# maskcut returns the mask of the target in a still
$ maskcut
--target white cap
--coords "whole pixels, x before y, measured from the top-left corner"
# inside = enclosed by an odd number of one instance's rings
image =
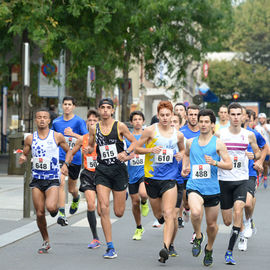
[[[258,118],[267,118],[265,113],[260,113],[258,116]]]

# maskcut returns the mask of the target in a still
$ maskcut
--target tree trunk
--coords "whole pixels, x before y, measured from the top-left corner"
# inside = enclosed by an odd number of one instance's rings
[[[123,75],[123,79],[124,83],[123,82],[123,87],[120,87],[120,91],[122,91],[122,102],[121,117],[121,121],[124,122],[128,120],[129,114],[128,98],[129,90],[129,77],[128,79],[129,71],[129,70],[130,53],[125,51],[124,59]]]

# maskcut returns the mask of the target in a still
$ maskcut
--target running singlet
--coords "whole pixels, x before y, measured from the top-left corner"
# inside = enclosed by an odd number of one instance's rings
[[[196,131],[198,132],[193,132],[193,131],[189,129],[188,125],[186,125],[181,128],[180,129],[184,136],[184,143],[186,148],[186,143],[187,139],[193,138],[199,136],[200,134],[200,130]],[[182,159],[179,163],[179,172],[177,178],[177,182],[180,183],[184,181],[188,180],[189,176],[189,175],[186,177],[182,177],[181,173],[182,169]]]
[[[220,189],[219,184],[217,176],[217,167],[206,163],[205,159],[205,155],[209,155],[215,160],[219,160],[219,157],[216,151],[216,144],[217,138],[213,135],[208,144],[204,146],[200,146],[198,141],[199,137],[195,137],[192,142],[190,150],[190,161],[191,171],[189,179],[188,178],[186,189],[197,190],[203,195],[209,195],[220,194]]]
[[[247,130],[248,130],[254,133],[256,138],[257,142],[259,148],[263,148],[266,143],[265,139],[264,138],[260,133],[255,130],[248,127],[247,126]],[[257,171],[253,168],[254,162],[254,160],[249,160],[249,176],[257,176]],[[247,150],[249,152],[253,152],[251,145],[249,143]]]
[[[129,182],[130,184],[134,184],[135,183],[144,176],[144,169],[145,159],[145,155],[141,155],[135,154],[134,158],[128,161],[128,166]],[[133,135],[138,141],[141,136],[142,135],[140,135]],[[127,148],[129,147],[131,143],[126,139],[125,141],[126,141]]]
[[[84,168],[90,171],[92,171],[94,172],[96,167],[98,163],[97,164],[97,160],[96,145],[94,151],[90,154],[83,154],[84,164]],[[89,138],[89,134],[85,134],[83,137],[83,139],[82,150],[83,150],[87,147],[89,143],[88,144]]]
[[[110,165],[116,164],[117,163],[121,163],[117,158],[118,153],[123,152],[124,150],[124,141],[119,138],[118,127],[118,121],[114,121],[112,128],[109,134],[106,134],[106,135],[101,132],[99,123],[96,124],[96,135],[95,133],[97,148],[97,159],[99,164]]]
[[[220,130],[220,138],[225,144],[227,148],[228,152],[233,164],[232,170],[225,170],[218,168],[218,179],[224,181],[228,181],[249,180],[248,159],[245,153],[247,149],[249,142],[248,137],[251,131],[241,128],[240,134],[232,134],[229,130],[229,128],[225,128]]]
[[[145,165],[144,169],[145,173],[145,177],[158,180],[175,180],[177,175],[178,167],[178,163],[174,156],[179,151],[177,143],[177,132],[174,128],[174,132],[171,138],[167,138],[162,136],[159,131],[157,122],[155,125],[155,133],[154,137],[152,141],[146,145],[146,148],[152,148],[158,146],[162,146],[162,149],[159,154],[149,153],[145,154]]]
[[[33,164],[32,171],[32,178],[37,179],[48,180],[59,179],[60,175],[59,158],[59,148],[55,141],[54,135],[54,131],[50,130],[47,137],[44,139],[40,139],[37,131],[33,133],[33,138],[31,147],[32,151]]]
[[[88,133],[88,130],[87,130],[85,121],[77,115],[73,115],[75,116],[71,119],[67,121],[64,120],[63,116],[61,116],[57,118],[53,121],[52,129],[58,132],[63,134],[64,136],[66,141],[71,149],[73,148],[77,140],[76,138],[70,136],[64,135],[64,134],[64,130],[69,127],[71,128],[73,132],[79,135],[84,135]],[[74,156],[72,163],[77,165],[81,165],[82,162],[81,157],[81,150],[79,150]],[[59,158],[61,161],[65,161],[66,152],[60,147],[60,154]]]

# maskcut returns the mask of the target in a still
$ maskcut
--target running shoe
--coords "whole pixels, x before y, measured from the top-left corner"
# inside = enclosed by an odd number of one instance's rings
[[[152,226],[152,227],[157,228],[161,227],[161,224],[157,221],[159,220],[155,220]]]
[[[183,218],[185,223],[188,223],[189,222],[190,210],[184,209],[183,212]]]
[[[141,240],[142,236],[144,232],[144,228],[140,229],[137,228],[134,234],[133,239],[134,240]]]
[[[146,217],[148,215],[149,211],[149,208],[147,200],[144,204],[141,204],[141,210],[142,216]]]
[[[111,249],[107,249],[106,252],[103,256],[105,259],[113,259],[117,257],[117,255],[114,248],[109,248]]]
[[[207,245],[206,243],[205,248],[204,250],[205,254],[203,261],[204,266],[211,266],[213,263],[213,255],[212,257],[213,250],[210,251],[206,249]]]
[[[241,251],[246,251],[247,249],[247,244],[248,240],[247,238],[242,236],[242,237],[239,238],[238,249]]]
[[[184,228],[184,222],[182,218],[180,216],[178,219],[178,228]]]
[[[159,254],[160,258],[159,257],[159,262],[163,263],[167,262],[166,261],[169,257],[169,253],[167,248],[164,248],[160,250]]]
[[[50,242],[44,241],[41,248],[39,249],[38,250],[39,255],[40,254],[44,254],[48,253],[48,252],[51,248],[50,244],[48,243]]]
[[[190,240],[190,244],[193,244],[194,240],[196,236],[196,235],[195,231],[192,235],[192,239]]]
[[[225,255],[225,262],[226,264],[235,265],[236,263],[236,262],[233,258],[232,251],[230,251],[228,250]]]
[[[67,226],[68,225],[68,221],[65,215],[63,214],[59,211],[59,216],[57,220],[57,223],[62,226]]]
[[[78,201],[74,201],[74,197],[72,203],[70,207],[70,211],[69,209],[70,214],[75,214],[78,209],[79,204],[80,200],[80,196],[79,194],[77,199],[76,200]]]
[[[88,243],[88,248],[91,249],[95,249],[100,247],[101,246],[101,242],[97,239],[93,239],[89,245]]]
[[[170,245],[169,248],[169,255],[170,257],[174,257],[179,256],[174,247],[171,243]]]
[[[201,245],[204,240],[204,236],[202,232],[201,235],[202,237],[199,239],[196,238],[196,236],[193,242],[192,253],[192,254],[194,257],[198,257],[201,253]]]
[[[246,238],[250,238],[252,235],[253,231],[251,227],[251,224],[250,219],[246,220],[244,223],[244,227],[243,236]]]

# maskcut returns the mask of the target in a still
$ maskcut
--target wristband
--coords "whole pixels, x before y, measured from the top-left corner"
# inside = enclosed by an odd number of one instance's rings
[[[254,157],[253,160],[256,160],[256,156],[254,152],[253,155],[254,153]]]
[[[215,161],[215,166],[219,165],[218,164],[218,161]]]
[[[70,164],[69,163],[65,161],[64,164],[66,164],[67,168],[69,168]]]

